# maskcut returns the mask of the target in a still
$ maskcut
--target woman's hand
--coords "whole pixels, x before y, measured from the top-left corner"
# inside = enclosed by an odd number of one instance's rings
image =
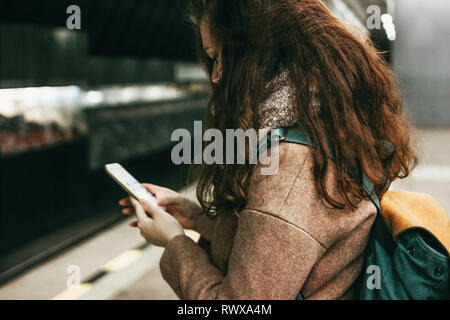
[[[166,188],[150,184],[142,184],[146,189],[154,195],[159,206],[165,206],[167,212],[175,218],[181,225],[184,229],[194,229],[196,219],[202,211],[201,206],[194,201],[183,195],[173,190]],[[131,203],[128,197],[119,201],[119,204],[123,206],[130,206]],[[127,215],[134,214],[134,208],[125,208],[121,211]],[[131,226],[136,226],[134,222]]]
[[[129,198],[130,202],[133,207],[136,214],[137,220],[133,225],[139,227],[141,236],[148,242],[157,246],[165,247],[172,239],[180,235],[184,235],[184,229],[176,219],[161,208],[145,200],[138,201],[133,198]]]

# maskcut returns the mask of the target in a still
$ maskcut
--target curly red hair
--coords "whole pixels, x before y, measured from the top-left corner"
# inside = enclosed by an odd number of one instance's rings
[[[404,112],[402,97],[394,76],[386,62],[365,35],[336,18],[320,0],[189,0],[189,14],[197,35],[199,60],[211,74],[213,61],[203,52],[199,27],[201,20],[206,22],[215,40],[221,44],[223,61],[223,76],[219,84],[212,84],[212,97],[207,109],[206,128],[216,128],[224,132],[226,128],[259,129],[259,118],[256,107],[263,101],[265,87],[282,69],[287,70],[295,92],[295,104],[300,115],[299,124],[310,133],[317,147],[313,152],[315,185],[323,201],[335,208],[356,207],[359,200],[366,198],[362,181],[363,171],[374,184],[379,197],[386,191],[393,180],[406,177],[418,162],[411,144],[409,125]],[[205,211],[230,212],[237,213],[245,207],[250,175],[254,165],[220,165],[203,165],[200,173],[197,186],[197,196]],[[336,179],[339,198],[332,198],[325,184],[329,169],[329,156],[332,151],[335,155]],[[348,166],[358,169],[359,175],[349,176]],[[333,138],[334,150],[328,150],[327,137]],[[320,113],[314,107],[313,100],[320,102]]]

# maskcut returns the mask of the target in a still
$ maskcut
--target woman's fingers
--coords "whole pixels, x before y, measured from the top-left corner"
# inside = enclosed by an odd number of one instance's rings
[[[130,206],[132,206],[130,199],[131,198],[124,198],[120,200],[119,201],[119,205],[126,207],[122,209],[122,213],[126,215],[134,214],[134,209]]]
[[[128,215],[134,214],[134,210],[131,208],[124,208],[122,211],[123,214]]]
[[[136,200],[132,198],[131,197],[131,202],[135,210],[136,216],[138,220],[138,222],[144,222],[149,220],[149,218],[147,215],[148,212],[151,216],[153,216],[153,212],[146,211],[141,204],[141,203]]]
[[[157,202],[159,206],[164,206],[169,205],[178,204],[180,198],[179,194],[172,190],[162,187],[151,184],[146,183],[142,185],[150,192],[156,196]]]
[[[164,193],[167,189],[166,188],[151,184],[147,183],[143,183],[142,185],[150,192],[157,197]]]
[[[124,198],[119,201],[119,205],[124,206],[130,206],[131,204],[131,203],[128,197],[126,198]]]
[[[134,221],[130,223],[129,226],[132,227],[136,228],[138,225],[138,221]]]
[[[168,206],[178,204],[180,204],[180,197],[178,196],[164,196],[157,199],[157,204],[160,206]]]
[[[151,215],[152,218],[154,218],[159,214],[162,212],[166,213],[163,208],[149,201],[143,200],[141,200],[140,203],[142,207],[145,211],[146,212]]]

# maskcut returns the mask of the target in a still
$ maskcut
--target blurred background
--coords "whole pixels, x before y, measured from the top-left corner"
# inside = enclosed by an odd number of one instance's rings
[[[187,167],[172,165],[170,133],[178,127],[193,131],[193,120],[202,120],[209,95],[209,80],[196,61],[194,40],[191,27],[184,17],[184,0],[0,0],[0,299],[165,299],[176,298],[161,278],[157,263],[162,250],[144,244],[136,232],[127,228],[128,219],[121,216],[117,201],[126,194],[104,173],[103,164],[118,161],[138,179],[180,190],[186,187]],[[450,213],[450,23],[447,16],[450,11],[450,3],[446,0],[323,0],[337,17],[360,27],[375,43],[398,77],[404,92],[408,115],[416,130],[416,138],[421,155],[421,165],[410,178],[394,183],[392,188],[432,193]],[[70,266],[79,266],[82,286],[75,289],[67,289]],[[80,9],[80,29],[69,30],[66,23],[74,11],[66,11],[73,4]]]

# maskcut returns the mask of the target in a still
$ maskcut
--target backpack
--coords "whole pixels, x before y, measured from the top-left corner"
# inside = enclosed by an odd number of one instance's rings
[[[371,200],[377,209],[377,216],[371,229],[365,255],[364,265],[361,276],[360,300],[407,300],[450,299],[449,277],[450,227],[449,217],[443,208],[435,199],[428,195],[404,191],[387,191],[380,201],[374,191],[374,186],[364,174],[363,179],[365,189]],[[310,136],[303,131],[296,128],[275,128],[269,134],[278,136],[278,141],[294,143],[315,147]],[[258,148],[270,149],[270,141],[265,140]],[[303,300],[302,292],[298,292],[297,300]]]

